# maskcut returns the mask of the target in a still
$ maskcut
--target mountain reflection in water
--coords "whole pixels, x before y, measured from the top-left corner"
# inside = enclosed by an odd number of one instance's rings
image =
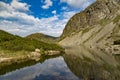
[[[84,46],[77,46],[77,47],[66,49],[66,54],[64,55],[64,59],[66,63],[69,68],[77,77],[82,78],[82,80],[120,80],[120,56],[118,55],[114,56],[109,53],[104,53],[106,52],[96,49],[89,49]]]
[[[17,65],[23,65],[21,69],[20,70],[17,66],[16,69],[18,70],[12,69],[11,70],[7,69],[8,68],[14,68],[12,67],[16,65],[13,65],[12,65],[8,67],[2,68],[0,76],[0,80],[120,80],[120,57],[119,55],[115,56],[112,55],[103,51],[96,49],[91,49],[87,48],[84,46],[75,46],[70,48],[70,47],[66,49],[66,53],[62,56],[57,57],[53,57],[49,59],[47,58],[42,59],[42,61],[35,62],[35,61],[30,62],[32,61],[25,62],[25,66],[24,67],[23,63]],[[7,72],[3,74],[2,71],[3,69],[3,73],[5,71]],[[30,64],[31,62],[31,66]],[[27,65],[28,63],[28,67]],[[8,72],[6,71],[8,70]],[[12,70],[14,71],[11,71]]]

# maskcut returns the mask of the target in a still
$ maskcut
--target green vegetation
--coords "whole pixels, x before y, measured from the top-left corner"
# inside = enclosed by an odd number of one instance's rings
[[[0,43],[8,41],[13,40],[17,38],[21,38],[19,36],[13,35],[1,30],[0,31]]]
[[[25,38],[33,39],[47,43],[55,43],[57,41],[57,37],[53,37],[48,35],[45,35],[41,33],[37,33],[29,35]]]
[[[32,51],[33,51],[37,48],[41,49],[42,48],[44,50],[62,50],[64,49],[59,46],[59,45],[51,43],[47,43],[40,41],[34,39],[24,38],[14,35],[8,33],[1,30],[0,31],[0,50],[4,50],[7,51],[5,50],[14,52],[19,51],[29,51],[27,52]]]

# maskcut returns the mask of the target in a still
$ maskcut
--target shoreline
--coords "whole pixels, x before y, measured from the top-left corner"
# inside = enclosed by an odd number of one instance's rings
[[[40,51],[38,49],[32,52],[28,52],[27,54],[21,55],[17,56],[19,55],[15,56],[11,57],[12,56],[8,57],[4,56],[5,57],[0,57],[0,67],[5,65],[9,65],[15,63],[20,63],[28,60],[32,60],[39,61],[41,59],[42,55],[47,56],[54,56],[58,55],[63,54],[63,51],[54,50],[50,50],[43,52],[45,53],[40,53]]]

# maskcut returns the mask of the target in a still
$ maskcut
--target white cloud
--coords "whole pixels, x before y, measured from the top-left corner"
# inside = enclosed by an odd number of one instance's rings
[[[62,2],[65,3],[66,3],[71,6],[71,7],[84,9],[92,3],[90,2],[96,1],[94,0],[60,0],[61,2],[62,4]]]
[[[13,0],[11,4],[10,4],[2,2],[0,2],[0,29],[7,31],[11,33],[16,34],[22,36],[24,36],[29,35],[29,34],[38,32],[54,36],[60,36],[66,24],[70,17],[74,15],[77,12],[72,11],[68,12],[64,12],[60,14],[62,15],[55,15],[51,17],[47,18],[40,18],[42,19],[37,18],[33,17],[35,16],[29,15],[25,12],[24,12],[26,9],[26,11],[29,11],[29,7],[28,7],[29,5],[28,4],[17,1],[18,5],[20,3],[22,6],[17,7],[12,5],[14,3]],[[25,10],[23,11],[20,11],[19,10],[24,7],[25,9]],[[53,11],[54,15],[56,12],[57,11]],[[59,17],[63,17],[62,18],[60,21]]]
[[[22,11],[28,11],[29,9],[29,5],[28,5],[25,3],[18,2],[18,0],[13,0],[11,3],[11,5],[14,9]]]
[[[60,34],[61,34],[64,27],[63,22],[64,24],[64,21],[60,21],[58,17],[59,16],[52,16],[54,17],[44,18],[40,19],[40,23],[42,23],[40,25],[45,27],[47,28],[43,28],[45,29],[40,32],[47,34],[50,34],[54,36],[60,36]]]
[[[76,12],[77,11],[67,11],[69,12],[64,12],[63,17],[66,19],[68,19],[73,16]]]
[[[27,10],[28,11],[27,7],[28,9],[27,5],[28,4],[24,3],[23,4],[24,4],[26,4],[26,5],[19,7],[20,8],[14,6],[13,8],[13,5],[8,4],[3,2],[0,2],[0,17],[1,17],[8,20],[12,20],[14,23],[14,21],[17,22],[18,20],[18,23],[29,24],[35,24],[33,23],[38,22],[39,19],[37,18],[32,17],[34,16],[28,15],[28,14],[24,12],[18,11],[19,9],[26,8]],[[22,5],[22,4],[22,3],[20,2],[17,2],[17,3]],[[11,4],[12,4],[15,2],[13,1]]]
[[[53,4],[51,0],[45,0],[44,4],[46,4],[41,7],[44,9],[48,9],[51,5],[52,7],[52,3]]]
[[[18,1],[19,2],[15,2],[22,5],[23,6],[16,7],[15,4],[13,8],[13,5],[14,1],[12,1],[11,4],[3,3],[5,2],[0,2],[0,29],[7,31],[11,33],[16,34],[21,36],[25,36],[32,33],[37,32],[43,31],[41,30],[47,27],[42,27],[40,26],[41,22],[40,19],[33,17],[35,16],[29,15],[26,13],[22,11],[18,11],[23,8],[24,8],[28,11],[29,9],[27,4],[26,3],[22,3]]]
[[[53,9],[52,14],[56,14],[56,10],[54,10]]]
[[[40,21],[42,27],[43,26],[47,28],[43,28],[45,29],[40,32],[47,34],[50,34],[54,36],[60,36],[61,35],[66,24],[70,18],[71,17],[76,13],[75,11],[71,11],[69,12],[65,12],[60,15],[56,15],[52,17],[46,18],[44,18],[40,19],[41,23]],[[60,21],[59,17],[61,17],[62,15],[62,19]]]
[[[63,10],[68,10],[68,7],[64,6],[60,9]]]

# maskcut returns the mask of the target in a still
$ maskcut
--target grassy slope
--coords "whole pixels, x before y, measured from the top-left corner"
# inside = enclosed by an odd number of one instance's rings
[[[0,53],[4,52],[8,52],[17,53],[24,51],[30,52],[35,50],[37,48],[41,49],[42,48],[44,50],[62,50],[64,49],[59,46],[59,45],[51,43],[47,43],[40,41],[32,39],[32,40],[27,38],[23,38],[15,35],[13,35],[4,31],[0,30]]]
[[[41,33],[36,33],[26,36],[26,38],[33,39],[44,42],[49,43],[55,43],[57,41],[57,37],[53,37],[48,35],[45,35]]]

